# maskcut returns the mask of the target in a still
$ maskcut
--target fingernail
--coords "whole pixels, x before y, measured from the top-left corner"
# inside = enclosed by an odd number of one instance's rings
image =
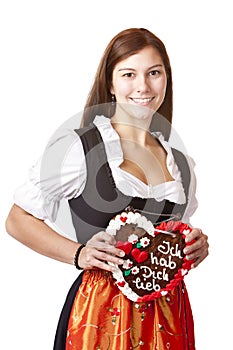
[[[183,254],[187,254],[188,252],[188,248],[184,248],[183,252],[185,253]]]
[[[120,259],[118,260],[118,264],[123,264],[124,262],[124,260]]]
[[[123,257],[125,256],[125,252],[123,251],[121,251],[119,255]]]

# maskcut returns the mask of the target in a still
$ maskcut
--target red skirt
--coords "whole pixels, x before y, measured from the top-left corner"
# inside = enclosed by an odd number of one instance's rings
[[[68,324],[65,350],[127,350],[131,349],[144,350],[195,350],[194,337],[194,329],[192,313],[186,288],[183,282],[172,292],[161,298],[148,302],[142,303],[132,302],[123,295],[116,285],[110,273],[99,270],[89,270],[84,272],[81,285],[78,290],[72,306]]]

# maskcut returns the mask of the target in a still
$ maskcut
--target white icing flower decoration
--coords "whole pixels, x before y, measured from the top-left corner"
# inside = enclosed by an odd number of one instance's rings
[[[136,266],[132,268],[131,271],[132,274],[135,275],[139,273],[139,268]]]
[[[138,240],[138,236],[135,234],[131,234],[128,238],[128,242],[129,242],[133,244],[135,244]]]
[[[133,262],[129,259],[128,259],[126,260],[125,260],[122,266],[124,269],[128,269],[132,267],[133,266]]]
[[[148,246],[150,243],[150,239],[146,238],[148,237],[144,237],[140,239],[141,246],[144,247]]]

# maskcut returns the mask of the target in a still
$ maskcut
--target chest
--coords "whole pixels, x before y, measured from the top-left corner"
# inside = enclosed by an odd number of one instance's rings
[[[141,181],[147,185],[151,184],[151,185],[155,186],[162,183],[174,180],[169,171],[167,167],[167,153],[164,148],[160,145],[153,146],[149,147],[141,147],[138,145],[133,145],[128,142],[122,144],[124,159],[123,163],[120,165],[121,169],[137,178]]]
[[[126,195],[118,189],[115,183],[109,166],[104,144],[96,127],[91,126],[84,129],[75,130],[81,138],[86,158],[87,176],[85,186],[81,195],[68,201],[69,203],[72,218],[78,241],[85,244],[95,233],[105,229],[110,219],[118,213],[122,212],[126,207],[130,206],[141,211],[143,215],[147,216],[149,220],[154,223],[164,220],[164,214],[166,214],[166,219],[170,216],[179,213],[181,218],[186,208],[187,202],[183,204],[178,204],[165,199],[161,201],[157,201],[153,198],[144,198]],[[140,158],[143,163],[134,161],[138,165],[133,167],[128,158],[132,152],[124,154],[124,159],[122,166],[126,165],[126,171],[132,171],[133,174],[143,179],[142,174],[146,171],[145,177],[148,178],[147,174],[155,174],[154,170],[151,171],[148,166],[148,160],[143,159],[146,155],[139,150],[135,154],[136,159]],[[190,180],[190,173],[188,164],[186,159],[182,153],[172,148],[172,153],[176,163],[181,172],[182,183],[187,197]],[[163,165],[166,163],[166,156],[162,155]],[[142,172],[140,167],[144,167]],[[154,213],[157,213],[156,217]]]

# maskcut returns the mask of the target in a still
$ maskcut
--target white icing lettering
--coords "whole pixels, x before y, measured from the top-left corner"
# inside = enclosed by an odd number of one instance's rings
[[[138,277],[137,277],[135,281],[132,282],[136,284],[137,289],[141,289],[149,291],[153,290],[155,291],[159,291],[160,289],[160,287],[158,283],[156,283],[156,280],[161,280],[168,281],[169,279],[167,271],[166,273],[166,268],[163,268],[163,271],[156,271],[147,266],[142,266],[139,268],[143,269],[142,278]],[[150,279],[150,282],[147,280]],[[151,279],[152,277],[152,281]]]
[[[135,280],[132,281],[136,286],[137,289],[142,289],[148,291],[159,291],[161,288],[158,281],[165,281],[169,282],[169,276],[167,270],[168,269],[172,270],[176,268],[177,264],[173,259],[173,257],[177,257],[180,259],[182,259],[181,251],[178,244],[172,246],[171,243],[164,240],[158,247],[158,251],[164,255],[162,256],[156,256],[156,252],[151,252],[150,255],[151,264],[153,265],[153,269],[148,266],[140,266],[141,276],[137,276]]]
[[[176,268],[176,263],[173,261],[171,256],[169,254],[168,259],[163,258],[163,257],[159,259],[157,258],[159,257],[154,256],[153,251],[151,254],[150,252],[151,260],[152,265],[156,264],[157,265],[166,267],[172,269]]]
[[[155,283],[155,280],[152,280],[152,283],[150,282],[145,283],[145,284],[141,281],[140,277],[137,277],[135,281],[132,282],[135,283],[137,289],[141,289],[149,291],[155,290],[153,291],[159,291],[161,289],[159,285]]]
[[[159,245],[158,247],[158,251],[164,254],[169,254],[170,248],[170,242],[163,241],[164,244],[168,246],[167,247],[162,245]]]
[[[159,265],[159,260],[157,256],[154,256],[153,251],[151,254],[150,252],[151,258],[151,262],[154,266],[154,264]]]
[[[157,279],[162,280],[164,278],[159,276],[162,275],[162,271],[158,271],[157,275]]]
[[[163,268],[163,271],[153,271],[150,267],[146,266],[139,267],[145,271],[142,274],[142,278],[144,278],[144,282],[147,279],[152,277],[153,279],[164,280],[168,281],[168,274],[166,272],[166,268]]]
[[[165,255],[170,254],[172,256],[182,258],[181,254],[181,250],[179,249],[179,245],[176,243],[175,247],[171,247],[170,242],[164,241],[163,242],[164,245],[162,245],[162,244],[158,246],[158,251]]]

